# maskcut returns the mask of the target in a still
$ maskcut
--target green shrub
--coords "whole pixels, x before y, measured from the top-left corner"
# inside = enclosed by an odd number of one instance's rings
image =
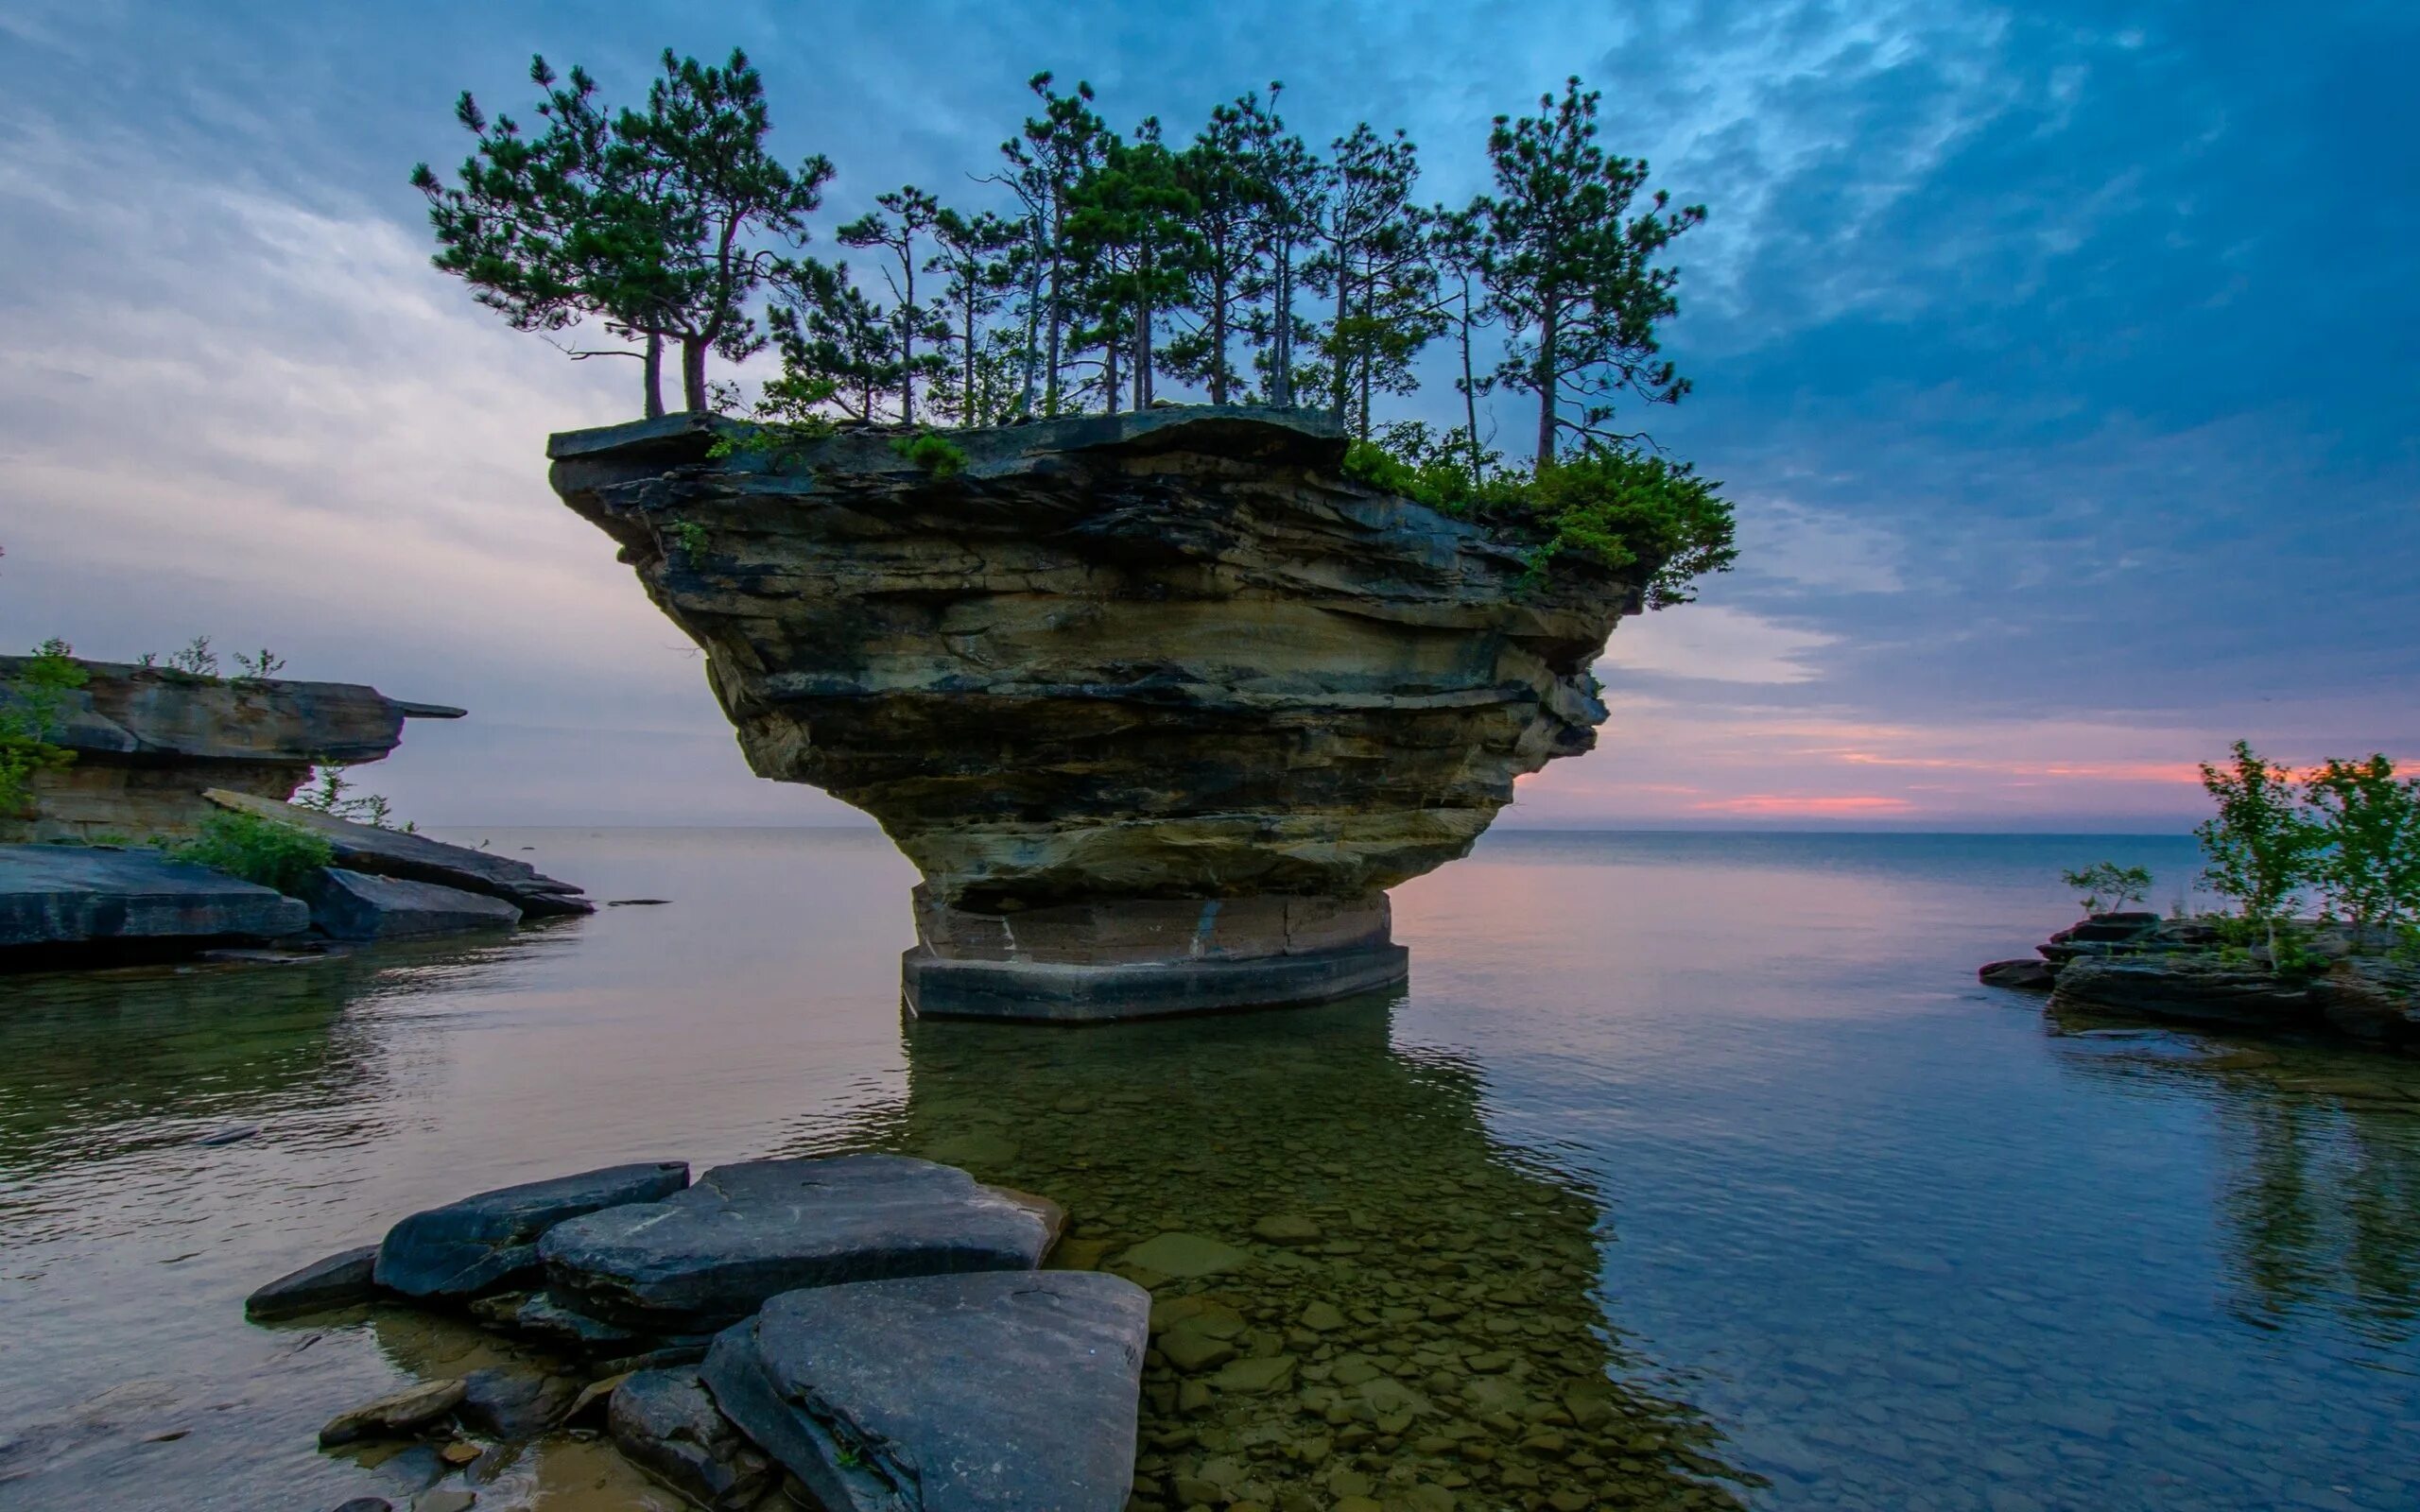
[[[2122,908],[2127,902],[2140,902],[2148,897],[2152,879],[2150,870],[2141,867],[2124,868],[2106,861],[2077,870],[2062,871],[2063,884],[2083,895],[2078,901],[2088,915],[2097,915],[2108,909]]]
[[[1426,446],[1425,428],[1390,437],[1410,455],[1372,441],[1349,443],[1342,469],[1348,477],[1453,515],[1481,522],[1497,537],[1528,550],[1532,574],[1544,576],[1564,556],[1640,577],[1648,607],[1662,608],[1694,598],[1693,581],[1706,574],[1728,570],[1736,559],[1732,507],[1716,492],[1720,485],[1698,476],[1691,468],[1634,448],[1592,444],[1579,454],[1533,473],[1500,470],[1474,479],[1454,438]]]
[[[13,678],[0,687],[0,818],[17,816],[26,806],[30,779],[38,771],[65,765],[74,760],[74,752],[51,742],[62,723],[68,693],[86,684],[88,674],[73,658],[71,646],[55,637],[37,647]]]
[[[334,851],[328,841],[300,827],[251,814],[231,812],[212,815],[203,824],[200,835],[169,847],[168,854],[242,880],[288,893],[297,892],[315,873],[331,863]]]
[[[963,449],[941,435],[928,431],[921,431],[912,436],[894,438],[890,444],[893,451],[907,461],[937,478],[953,477],[964,472],[971,460]]]

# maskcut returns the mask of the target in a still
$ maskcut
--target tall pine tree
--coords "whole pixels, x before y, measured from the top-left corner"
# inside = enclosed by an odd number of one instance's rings
[[[1591,443],[1623,439],[1604,428],[1619,392],[1650,404],[1674,404],[1690,387],[1660,354],[1656,322],[1677,311],[1676,270],[1654,262],[1672,238],[1704,219],[1703,206],[1669,211],[1668,194],[1656,190],[1648,212],[1624,219],[1649,175],[1645,162],[1608,155],[1597,143],[1599,94],[1582,90],[1575,75],[1560,100],[1545,94],[1537,117],[1497,117],[1488,144],[1496,192],[1482,201],[1487,279],[1492,298],[1515,334],[1496,375],[1505,386],[1536,398],[1535,464],[1543,470],[1555,464],[1559,438],[1567,431]]]

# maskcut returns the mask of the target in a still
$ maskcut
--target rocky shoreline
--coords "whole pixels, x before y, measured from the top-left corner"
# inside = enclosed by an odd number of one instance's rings
[[[73,758],[35,773],[25,812],[1,816],[0,850],[0,969],[115,964],[264,944],[287,951],[512,929],[524,920],[589,913],[594,906],[576,886],[546,877],[526,863],[401,830],[360,823],[288,801],[316,767],[382,760],[397,747],[406,719],[463,717],[463,710],[393,700],[367,686],[269,679],[219,679],[130,664],[76,662],[80,677],[48,739]],[[274,821],[323,844],[330,863],[278,890],[175,857],[167,848],[201,835],[226,816]],[[0,657],[0,683],[24,660]]]
[[[2404,958],[2384,936],[2325,920],[2300,920],[2290,927],[2298,948],[2285,970],[2277,969],[2266,945],[2230,946],[2220,924],[2208,919],[2173,919],[2144,911],[2096,914],[2049,937],[2032,957],[1992,962],[1979,969],[1979,980],[1989,986],[2049,993],[2051,1008],[2087,1010],[2199,1026],[2341,1037],[2379,1049],[2420,1052],[2420,962]]]
[[[425,1381],[335,1415],[319,1434],[321,1448],[340,1452],[435,1445],[430,1483],[412,1502],[416,1512],[459,1512],[521,1445],[555,1430],[603,1431],[631,1462],[693,1503],[723,1512],[795,1504],[849,1512],[1037,1508],[1116,1512],[1132,1494],[1144,1353],[1150,1348],[1151,1297],[1134,1282],[1095,1270],[1038,1270],[1064,1229],[1064,1212],[1046,1198],[979,1183],[960,1169],[898,1155],[739,1161],[691,1179],[683,1161],[628,1164],[493,1191],[405,1217],[377,1243],[335,1254],[264,1285],[246,1301],[247,1315],[263,1324],[371,1303],[458,1314],[537,1352],[542,1365]],[[345,1504],[356,1512],[389,1504],[372,1498]]]

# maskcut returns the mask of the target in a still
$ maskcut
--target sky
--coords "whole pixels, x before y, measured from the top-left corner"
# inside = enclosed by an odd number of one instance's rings
[[[907,180],[972,205],[1040,70],[1093,82],[1111,119],[1188,130],[1219,101],[1282,78],[1289,124],[1321,142],[1362,120],[1409,130],[1439,202],[1482,190],[1487,124],[1577,73],[1604,94],[1605,142],[1710,218],[1674,245],[1683,304],[1666,344],[1696,390],[1651,428],[1737,501],[1742,560],[1692,604],[1623,623],[1599,668],[1611,712],[1597,750],[1526,780],[1505,824],[2179,831],[2204,812],[2194,767],[2240,737],[2287,761],[2420,747],[2420,6],[2362,4],[1730,0],[1640,3],[805,4],[212,5],[0,0],[0,646],[60,636],[103,659],[171,650],[196,636],[285,656],[287,675],[371,682],[398,697],[467,706],[467,721],[412,725],[394,758],[356,776],[427,824],[833,824],[856,817],[831,799],[749,774],[688,644],[545,485],[544,436],[635,415],[634,363],[570,362],[435,272],[412,163],[458,162],[458,92],[527,116],[528,55],[587,65],[612,99],[637,97],[663,47],[715,58],[740,44],[766,74],[780,153],[834,159],[824,232]],[[1402,411],[1443,417],[1456,401],[1441,380]]]

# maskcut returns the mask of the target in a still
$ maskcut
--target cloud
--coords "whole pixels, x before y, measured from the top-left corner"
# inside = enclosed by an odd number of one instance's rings
[[[1794,683],[1814,680],[1821,672],[1806,659],[1835,642],[1836,636],[1789,627],[1744,610],[1720,605],[1701,604],[1646,613],[1622,622],[1610,641],[1597,674],[1611,685],[1626,680],[1626,672],[1739,683]]]

